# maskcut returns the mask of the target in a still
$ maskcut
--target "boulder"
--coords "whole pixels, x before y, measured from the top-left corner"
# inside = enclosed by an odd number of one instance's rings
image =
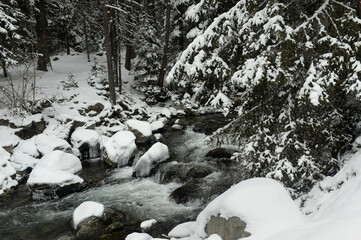
[[[40,134],[36,136],[35,135],[34,140],[35,144],[39,152],[43,155],[44,155],[53,151],[57,150],[61,150],[61,151],[70,153],[72,152],[71,147],[71,145],[65,140],[52,135],[42,134]]]
[[[73,214],[73,218],[72,222],[76,237],[81,240],[94,239],[125,239],[126,236],[132,232],[140,230],[139,225],[140,221],[125,215],[123,212],[107,207],[105,207],[99,203],[89,201],[83,203],[75,210]]]
[[[209,237],[214,234],[216,234],[220,236],[222,240],[239,240],[237,239],[248,237],[252,235],[246,231],[245,231],[247,224],[239,218],[237,217],[232,217],[228,219],[218,216],[212,216],[210,220],[207,224],[205,228],[208,237]]]
[[[187,179],[194,178],[203,178],[207,176],[213,172],[212,168],[208,166],[198,165],[200,166],[195,166],[193,167],[187,172],[186,177]]]
[[[126,166],[134,155],[137,148],[135,142],[136,137],[132,132],[128,131],[119,131],[111,137],[104,140],[101,144],[102,158],[109,166],[114,167],[118,167]]]
[[[154,135],[153,137],[152,131],[151,124],[147,122],[133,119],[131,120],[126,121],[126,125],[127,129],[133,133],[136,137],[137,144],[138,143],[143,144],[148,143],[154,140]]]
[[[139,177],[148,177],[154,164],[157,163],[167,160],[170,156],[168,147],[164,144],[157,142],[142,156],[141,157],[136,164],[134,170],[134,176]]]
[[[44,119],[42,119],[38,121],[33,121],[29,124],[25,126],[22,126],[22,129],[16,132],[15,135],[16,135],[22,139],[24,139],[24,140],[32,138],[32,137],[41,133],[45,130],[46,126]]]
[[[9,160],[10,158],[10,154],[4,150],[5,149],[0,148],[0,195],[4,193],[4,191],[5,191],[17,185],[18,183],[15,179],[15,177],[16,171],[12,165]]]
[[[78,172],[82,169],[80,160],[75,156],[71,154],[57,150],[43,156],[35,166],[30,174],[28,179],[27,184],[33,192],[33,198],[38,199],[45,199],[61,197],[72,192],[81,190],[83,181],[83,179],[74,174]]]
[[[72,133],[71,138],[71,143],[73,147],[79,149],[81,155],[81,159],[94,158],[100,157],[100,148],[99,143],[100,135],[97,131],[88,129],[77,129]]]
[[[230,159],[235,151],[231,150],[232,149],[221,148],[217,148],[208,152],[205,156],[205,157],[212,158],[226,158]]]
[[[170,194],[170,198],[174,200],[177,204],[184,204],[199,198],[202,196],[201,189],[201,181],[197,179],[193,179],[182,186],[176,189]]]

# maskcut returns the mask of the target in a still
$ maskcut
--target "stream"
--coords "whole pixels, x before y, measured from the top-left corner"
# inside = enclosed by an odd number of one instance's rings
[[[178,182],[172,182],[165,184],[160,184],[157,176],[137,179],[132,177],[133,167],[114,169],[107,168],[99,159],[94,159],[83,162],[84,174],[88,174],[95,178],[103,179],[84,191],[72,194],[57,200],[37,202],[30,200],[25,183],[19,186],[17,195],[5,201],[0,202],[0,240],[26,240],[57,239],[65,235],[72,236],[72,231],[70,223],[74,209],[85,201],[95,201],[122,211],[126,214],[131,214],[142,220],[155,219],[159,221],[188,221],[194,219],[205,205],[195,202],[184,204],[177,204],[169,198],[170,193],[182,185]],[[206,134],[194,132],[192,130],[178,131],[167,129],[163,134],[165,144],[169,147],[171,155],[171,162],[183,162],[198,161],[211,149],[205,142]],[[193,121],[202,122],[201,118],[197,118]],[[211,126],[205,121],[207,127]]]

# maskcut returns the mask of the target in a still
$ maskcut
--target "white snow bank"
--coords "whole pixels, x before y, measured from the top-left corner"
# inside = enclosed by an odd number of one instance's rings
[[[143,177],[148,176],[152,167],[154,163],[163,161],[169,158],[169,151],[168,147],[164,144],[157,142],[139,159],[135,166],[134,171],[136,175],[136,176]]]
[[[149,234],[143,233],[132,233],[128,235],[125,239],[126,240],[166,240],[168,239],[158,238],[152,238]]]
[[[40,134],[36,136],[35,137],[35,143],[39,152],[43,154],[44,155],[51,152],[55,150],[61,150],[67,152],[71,152],[71,147],[69,143],[63,139],[59,138],[55,136],[44,134]]]
[[[131,120],[126,121],[126,125],[129,131],[130,129],[138,131],[140,133],[145,137],[149,137],[152,135],[152,131],[150,123],[143,121],[141,121],[133,119]]]
[[[105,150],[108,157],[111,162],[118,164],[118,166],[123,166],[127,165],[129,160],[137,148],[135,142],[136,137],[135,136],[132,132],[128,131],[119,131],[110,138],[106,139],[107,138],[103,138],[103,142],[101,142],[103,148],[103,152]]]
[[[171,230],[168,234],[169,237],[178,238],[182,238],[190,236],[194,234],[196,230],[196,222],[192,221],[193,222],[186,222],[178,225]]]
[[[16,172],[16,171],[9,161],[10,157],[10,154],[7,152],[1,147],[0,148],[0,194],[4,194],[4,190],[10,189],[12,187],[17,185],[18,183],[17,181],[11,178]]]
[[[304,223],[304,218],[294,202],[293,202],[285,188],[275,180],[263,178],[254,178],[239,183],[231,188],[211,202],[198,216],[196,221],[197,227],[192,239],[206,238],[205,227],[212,216],[220,216],[227,219],[234,216],[239,218],[247,223],[246,231],[252,233],[252,239],[259,239],[274,233],[278,231]]]
[[[81,183],[84,181],[78,176],[74,175],[74,173],[79,172],[82,168],[80,160],[75,156],[71,154],[57,150],[43,156],[36,165],[32,172],[31,172],[27,183],[29,186],[40,185],[59,186],[63,186],[75,183]]]
[[[210,235],[207,239],[206,237],[206,240],[222,240],[222,239],[219,235],[215,234]]]
[[[78,149],[83,146],[81,145],[87,144],[89,147],[89,156],[90,158],[94,158],[99,157],[99,153],[98,149],[99,149],[98,145],[99,143],[100,135],[97,131],[88,129],[76,129],[71,136],[71,143],[73,147]]]
[[[156,223],[158,222],[154,219],[150,219],[150,220],[143,221],[140,226],[142,229],[147,229],[149,228]]]
[[[86,201],[81,204],[74,210],[73,215],[73,225],[75,230],[80,222],[81,223],[84,219],[85,219],[92,216],[101,217],[104,212],[104,205],[96,202],[90,201]]]

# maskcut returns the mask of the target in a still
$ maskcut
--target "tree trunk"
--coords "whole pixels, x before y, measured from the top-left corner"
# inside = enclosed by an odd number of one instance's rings
[[[122,77],[121,72],[122,74],[121,66],[122,68],[121,63],[121,49],[118,49],[118,72],[119,76],[118,81],[118,90],[120,94],[122,91]]]
[[[86,16],[84,11],[83,16],[83,29],[85,37],[86,46],[87,58],[88,62],[90,62],[90,58],[89,45],[88,35],[86,23]]]
[[[356,11],[357,17],[361,19],[361,0],[357,0],[357,6]]]
[[[37,50],[39,54],[38,61],[38,70],[47,71],[47,64],[50,63],[50,59],[48,47],[47,30],[46,6],[45,0],[38,0],[40,1],[36,1],[36,6],[39,11],[37,14],[36,19],[36,23],[37,37],[38,35],[37,42]]]
[[[135,54],[134,51],[131,40],[133,36],[132,35],[131,31],[133,30],[130,28],[132,20],[131,13],[132,15],[132,9],[130,5],[132,3],[127,3],[128,16],[127,17],[128,24],[126,24],[126,31],[125,35],[126,35],[125,43],[126,47],[125,60],[125,67],[127,70],[131,70],[131,61]]]
[[[112,62],[111,47],[109,32],[109,25],[108,27],[109,22],[107,10],[106,8],[107,2],[106,0],[103,0],[103,6],[102,4],[103,12],[103,23],[105,39],[106,51],[107,60],[108,76],[109,85],[110,97],[111,102],[114,106],[116,103],[116,99],[114,82],[114,78]]]
[[[115,73],[114,79],[115,85],[118,85],[118,61],[117,42],[116,38],[117,39],[116,20],[116,16],[114,8],[110,8],[110,33],[111,43],[112,57],[114,69],[114,73]],[[114,4],[114,0],[110,0],[110,5],[113,6]]]
[[[8,72],[7,71],[5,62],[1,62],[3,63],[0,65],[2,65],[3,73],[4,78],[8,77]]]
[[[69,30],[67,26],[66,29],[66,37],[65,35],[66,39],[66,45],[67,55],[70,55],[70,45],[69,34]]]
[[[165,35],[165,39],[164,50],[163,55],[162,62],[159,79],[158,83],[159,87],[163,88],[164,82],[165,73],[167,64],[168,51],[170,32],[170,12],[171,8],[170,4],[170,0],[166,0],[166,16]]]

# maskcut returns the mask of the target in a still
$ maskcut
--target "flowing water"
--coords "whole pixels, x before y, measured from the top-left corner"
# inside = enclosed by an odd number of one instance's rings
[[[57,239],[62,236],[67,235],[71,235],[71,227],[70,222],[74,209],[84,201],[95,201],[120,210],[126,213],[135,215],[142,220],[154,218],[161,221],[165,221],[171,219],[194,219],[199,212],[201,207],[196,204],[191,204],[185,205],[177,204],[169,200],[170,193],[181,185],[176,183],[163,184],[159,184],[155,178],[151,178],[138,179],[132,178],[132,167],[120,168],[122,169],[108,170],[107,177],[98,184],[87,190],[67,196],[62,199],[36,203],[31,201],[26,197],[15,198],[8,202],[3,203],[0,214],[0,239],[19,240],[25,240]],[[203,156],[209,149],[205,142],[205,134],[197,133],[190,131],[180,132],[168,130],[164,134],[164,141],[168,146],[171,152],[172,161],[194,161]]]

